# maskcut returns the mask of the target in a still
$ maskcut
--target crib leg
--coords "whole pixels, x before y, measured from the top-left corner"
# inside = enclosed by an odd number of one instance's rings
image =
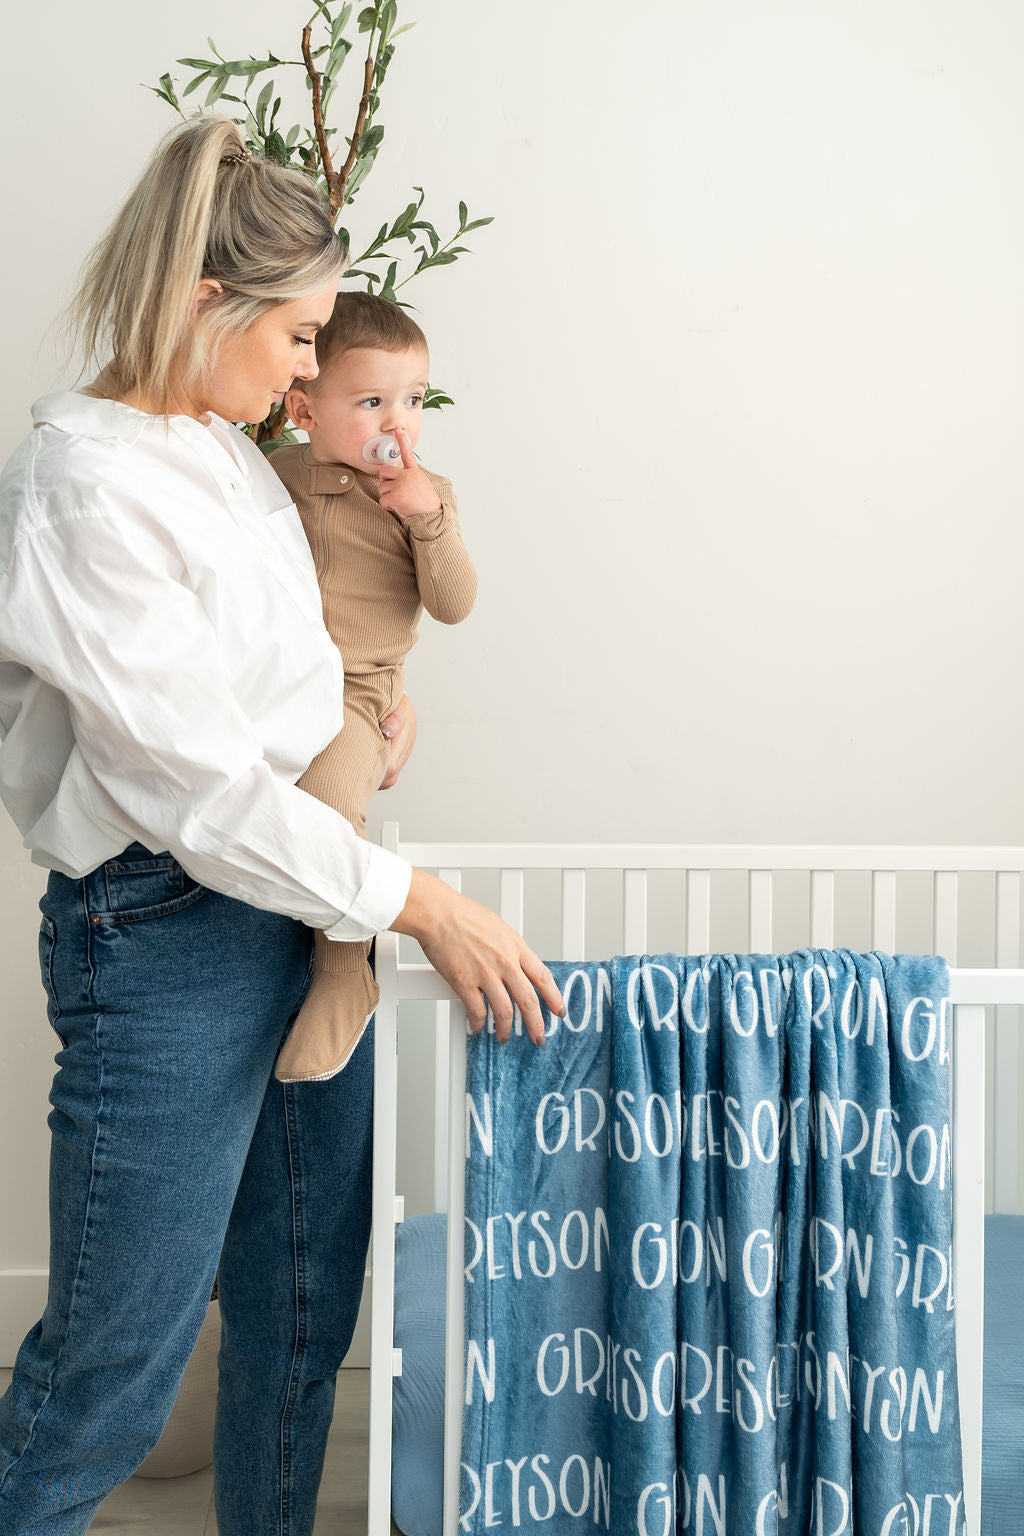
[[[970,1536],[980,1533],[984,1306],[985,1008],[962,1004],[955,1009],[953,1040],[954,1292],[956,1306],[957,1362],[963,1459],[966,1529]]]
[[[464,1246],[466,1139],[466,1013],[462,1006],[453,1004],[451,1011],[449,1071],[448,1227],[446,1297],[444,1488],[443,1536],[458,1536],[463,1394],[465,1370],[464,1359]]]
[[[391,1536],[392,1387],[394,1364],[394,1287],[396,1196],[397,1059],[397,934],[385,933],[377,938],[376,967],[382,995],[375,1017],[374,1164],[371,1252],[371,1357],[367,1536]]]

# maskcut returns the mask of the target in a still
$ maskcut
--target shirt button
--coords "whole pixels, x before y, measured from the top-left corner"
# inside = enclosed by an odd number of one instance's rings
[[[340,479],[340,483],[344,485],[348,483],[349,478],[348,475],[342,475],[338,478]]]
[[[259,545],[259,553],[262,559],[270,564],[273,560],[273,550],[266,544]]]

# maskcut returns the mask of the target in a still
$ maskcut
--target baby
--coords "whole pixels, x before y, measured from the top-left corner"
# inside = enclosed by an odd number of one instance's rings
[[[285,398],[291,421],[308,433],[309,443],[276,449],[270,461],[296,503],[310,545],[321,589],[325,623],[344,661],[344,728],[300,778],[299,786],[339,810],[364,837],[366,806],[385,774],[389,747],[379,725],[404,696],[402,664],[415,639],[422,608],[444,623],[458,623],[472,610],[477,577],[461,538],[451,482],[422,469],[412,454],[420,433],[429,354],[423,332],[398,305],[365,292],[338,295],[330,322],[316,337],[319,377],[294,385]],[[380,995],[368,965],[368,943],[333,943],[316,933],[315,974],[311,989],[276,1062],[275,1075],[283,1082],[331,1078],[347,1065]],[[385,462],[368,462],[363,450],[383,436]]]

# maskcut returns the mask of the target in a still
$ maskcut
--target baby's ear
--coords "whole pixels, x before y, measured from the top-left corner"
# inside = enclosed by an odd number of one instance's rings
[[[312,401],[305,391],[296,386],[285,393],[284,403],[286,410],[293,424],[299,429],[307,432],[315,428],[315,419],[311,409]]]

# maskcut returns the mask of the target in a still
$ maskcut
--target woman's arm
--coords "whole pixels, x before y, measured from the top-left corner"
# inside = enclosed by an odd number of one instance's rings
[[[562,997],[548,969],[519,936],[489,909],[460,894],[432,875],[414,867],[408,898],[391,929],[416,937],[431,964],[449,982],[466,1007],[471,1030],[478,1033],[486,1023],[488,1002],[494,1015],[497,1037],[504,1042],[510,1037],[515,1005],[519,1008],[528,1035],[537,1045],[544,1042],[544,1022],[535,987],[554,1014],[564,1016]]]
[[[549,972],[519,936],[486,908],[466,898],[426,872],[414,869],[407,902],[391,928],[417,938],[434,967],[449,981],[466,1006],[471,1028],[477,1033],[485,1024],[488,1001],[494,1014],[498,1039],[509,1039],[515,1005],[519,1006],[528,1035],[536,1044],[544,1041],[543,1019],[534,989],[538,988],[551,1010],[562,1017],[565,1007]],[[405,695],[396,710],[381,723],[386,736],[392,724],[396,733],[391,736],[392,755],[382,789],[394,784],[411,750],[416,728],[415,709]]]

